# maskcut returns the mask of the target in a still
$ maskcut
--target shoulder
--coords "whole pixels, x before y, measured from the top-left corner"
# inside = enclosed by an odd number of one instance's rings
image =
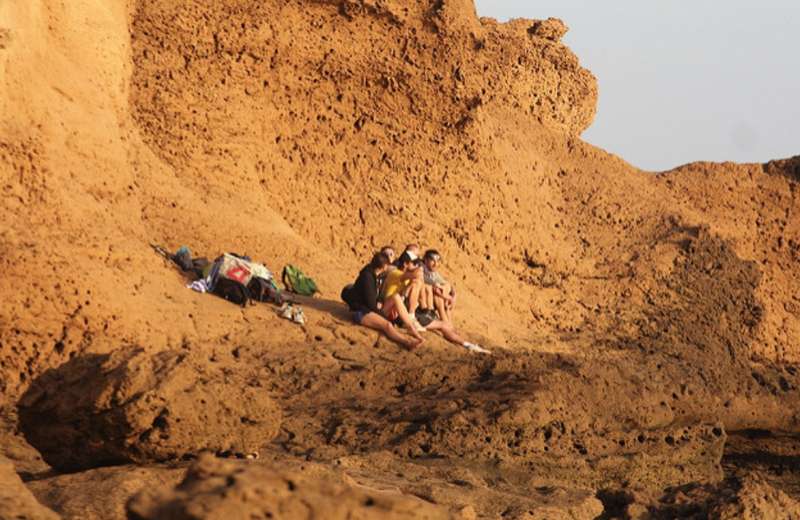
[[[400,269],[395,269],[390,271],[389,271],[386,276],[387,280],[398,280],[402,278],[404,274],[404,271]]]

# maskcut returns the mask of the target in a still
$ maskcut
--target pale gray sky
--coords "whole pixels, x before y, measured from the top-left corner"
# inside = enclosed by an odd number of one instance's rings
[[[800,0],[614,0],[603,2],[593,0],[476,0],[478,14],[504,21],[510,18],[562,18],[571,29],[564,40],[599,80],[600,96],[597,117],[592,127],[584,133],[583,139],[616,154],[643,169],[663,170],[696,160],[759,162],[800,155]]]

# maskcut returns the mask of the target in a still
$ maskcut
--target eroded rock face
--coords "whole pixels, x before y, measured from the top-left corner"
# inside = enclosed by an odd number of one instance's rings
[[[800,502],[778,489],[769,484],[761,475],[751,475],[736,483],[732,487],[735,494],[730,498],[724,495],[719,499],[719,503],[711,507],[710,517],[722,520],[759,520],[782,519],[793,520],[800,519]]]
[[[173,468],[157,466],[146,467],[116,466],[34,480],[27,483],[27,487],[40,502],[56,511],[66,519],[93,520],[122,520],[126,518],[125,506],[129,498],[143,489],[161,489],[173,487],[182,479],[185,473],[185,468]]]
[[[547,20],[534,22],[532,26],[528,29],[530,35],[554,41],[560,41],[563,36],[568,32],[568,28],[562,20],[555,18],[548,18]]]
[[[15,471],[13,464],[5,458],[0,457],[0,519],[27,520],[57,520],[61,518],[56,513],[40,504],[22,482]]]
[[[787,177],[796,181],[800,181],[800,156],[797,156],[790,159],[782,160],[772,161],[764,165],[764,169],[767,173],[784,175]]]
[[[59,469],[71,470],[138,461],[167,461],[194,455],[203,450],[244,452],[254,451],[273,437],[279,428],[281,412],[271,398],[242,374],[227,373],[211,364],[193,358],[186,352],[170,351],[148,354],[138,349],[124,349],[112,355],[81,357],[46,373],[35,382],[23,398],[19,408],[21,427],[29,442],[41,452],[47,462]]]
[[[12,39],[10,30],[4,28],[0,28],[0,50],[4,49],[10,45]]]
[[[11,403],[35,380],[21,406],[24,433],[59,470],[179,458],[205,450],[247,452],[270,440],[280,420],[276,408],[256,386],[262,383],[286,412],[279,446],[298,460],[372,456],[381,450],[408,464],[435,459],[447,465],[448,489],[437,475],[421,475],[411,492],[439,500],[464,482],[495,489],[503,473],[503,493],[525,498],[463,505],[464,515],[526,517],[535,488],[580,485],[572,512],[599,513],[589,489],[632,481],[652,487],[718,479],[726,429],[799,430],[797,342],[800,333],[797,199],[798,159],[750,166],[696,164],[662,176],[648,175],[576,139],[594,117],[597,91],[594,78],[559,40],[566,29],[559,21],[477,19],[471,0],[175,1],[168,0],[67,4],[51,0],[6,3],[11,42],[0,35],[0,71],[5,87],[0,98],[0,204],[4,217],[0,238],[0,403]],[[264,309],[241,311],[187,291],[179,274],[151,254],[150,240],[191,245],[210,255],[233,249],[264,255],[271,267],[298,261],[333,293],[352,277],[378,243],[412,237],[444,251],[459,293],[459,328],[511,349],[479,361],[432,340],[411,355],[351,324],[340,303],[318,301],[304,329],[287,326]],[[21,448],[19,473],[41,476],[41,465]],[[121,344],[148,345],[146,351],[87,358],[85,352],[113,352]],[[54,506],[71,507],[57,491],[63,480],[49,482]],[[393,473],[395,463],[365,470],[373,479]],[[474,478],[455,475],[467,466],[481,467]]]
[[[616,509],[626,511],[629,517],[638,520],[685,518],[710,518],[718,520],[795,520],[800,518],[800,502],[773,486],[761,473],[752,473],[737,477],[731,477],[717,483],[693,483],[667,489],[663,495],[656,499],[637,496],[622,492],[616,495],[621,502],[629,502]]]
[[[313,478],[302,473],[274,469],[268,466],[218,459],[205,454],[189,471],[183,482],[173,491],[154,489],[144,491],[132,499],[127,508],[130,520],[187,520],[201,518],[208,520],[221,520],[233,518],[323,518],[332,520],[356,518],[367,519],[442,519],[459,518],[444,509],[416,498],[394,493],[372,492],[354,487],[333,478],[317,475]]]
[[[494,114],[507,107],[558,132],[578,136],[593,122],[597,101],[597,81],[568,48],[557,41],[567,30],[562,22],[525,20],[502,24],[490,19],[478,19],[472,0],[395,2],[309,1],[296,3],[249,1],[232,4],[212,4],[193,0],[176,9],[175,4],[162,0],[137,3],[132,22],[134,67],[132,103],[143,136],[163,159],[180,168],[188,167],[208,146],[222,146],[242,128],[256,128],[266,119],[303,122],[301,139],[292,128],[241,152],[247,154],[284,156],[283,148],[297,144],[304,162],[342,166],[337,150],[302,145],[307,140],[328,144],[333,136],[372,140],[376,129],[389,125],[393,141],[390,153],[396,175],[411,177],[425,160],[419,148],[429,146],[432,131],[443,148],[473,147],[486,136],[481,112]],[[303,76],[295,72],[310,66],[315,73]],[[314,27],[319,29],[296,34],[297,27]],[[208,118],[221,122],[221,127],[209,128]]]

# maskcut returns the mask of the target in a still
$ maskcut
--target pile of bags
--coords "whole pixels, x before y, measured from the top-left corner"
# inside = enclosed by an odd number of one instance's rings
[[[226,253],[211,262],[204,258],[192,258],[190,250],[183,245],[174,255],[159,246],[152,246],[161,254],[174,262],[185,272],[192,272],[199,278],[187,286],[201,293],[211,292],[235,304],[246,306],[251,302],[270,302],[281,305],[281,315],[299,323],[303,320],[302,311],[297,308],[293,309],[281,290],[277,285],[272,274],[265,265],[253,261],[250,257],[233,253]],[[294,265],[288,265],[283,268],[282,279],[287,291],[306,296],[312,296],[319,291],[315,282]]]

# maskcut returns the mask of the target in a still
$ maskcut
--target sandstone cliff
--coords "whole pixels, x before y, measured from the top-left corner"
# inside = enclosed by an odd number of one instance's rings
[[[751,165],[696,163],[662,173],[643,172],[579,139],[594,118],[598,92],[595,79],[560,40],[567,28],[558,20],[479,20],[470,0],[133,1],[34,1],[0,4],[0,251],[0,405],[4,416],[58,471],[118,464],[182,463],[206,451],[244,456],[253,451],[316,462],[371,486],[382,484],[442,506],[441,514],[520,517],[558,505],[565,514],[596,516],[596,492],[636,486],[653,497],[666,487],[720,481],[730,433],[797,432],[800,314],[799,159]],[[431,337],[422,351],[411,355],[351,324],[336,296],[376,247],[413,241],[436,247],[445,254],[445,272],[460,289],[458,327],[497,351],[494,357],[480,360]],[[307,302],[308,325],[293,328],[265,306],[243,309],[185,289],[185,278],[151,251],[150,244],[187,245],[208,256],[231,250],[250,254],[277,271],[286,262],[298,263],[321,283],[324,297]],[[57,475],[29,473],[17,470],[40,483],[37,497],[54,497],[42,487]],[[164,506],[141,500],[135,511],[142,518]],[[616,493],[597,494],[611,512]],[[333,486],[351,500],[360,493]]]

